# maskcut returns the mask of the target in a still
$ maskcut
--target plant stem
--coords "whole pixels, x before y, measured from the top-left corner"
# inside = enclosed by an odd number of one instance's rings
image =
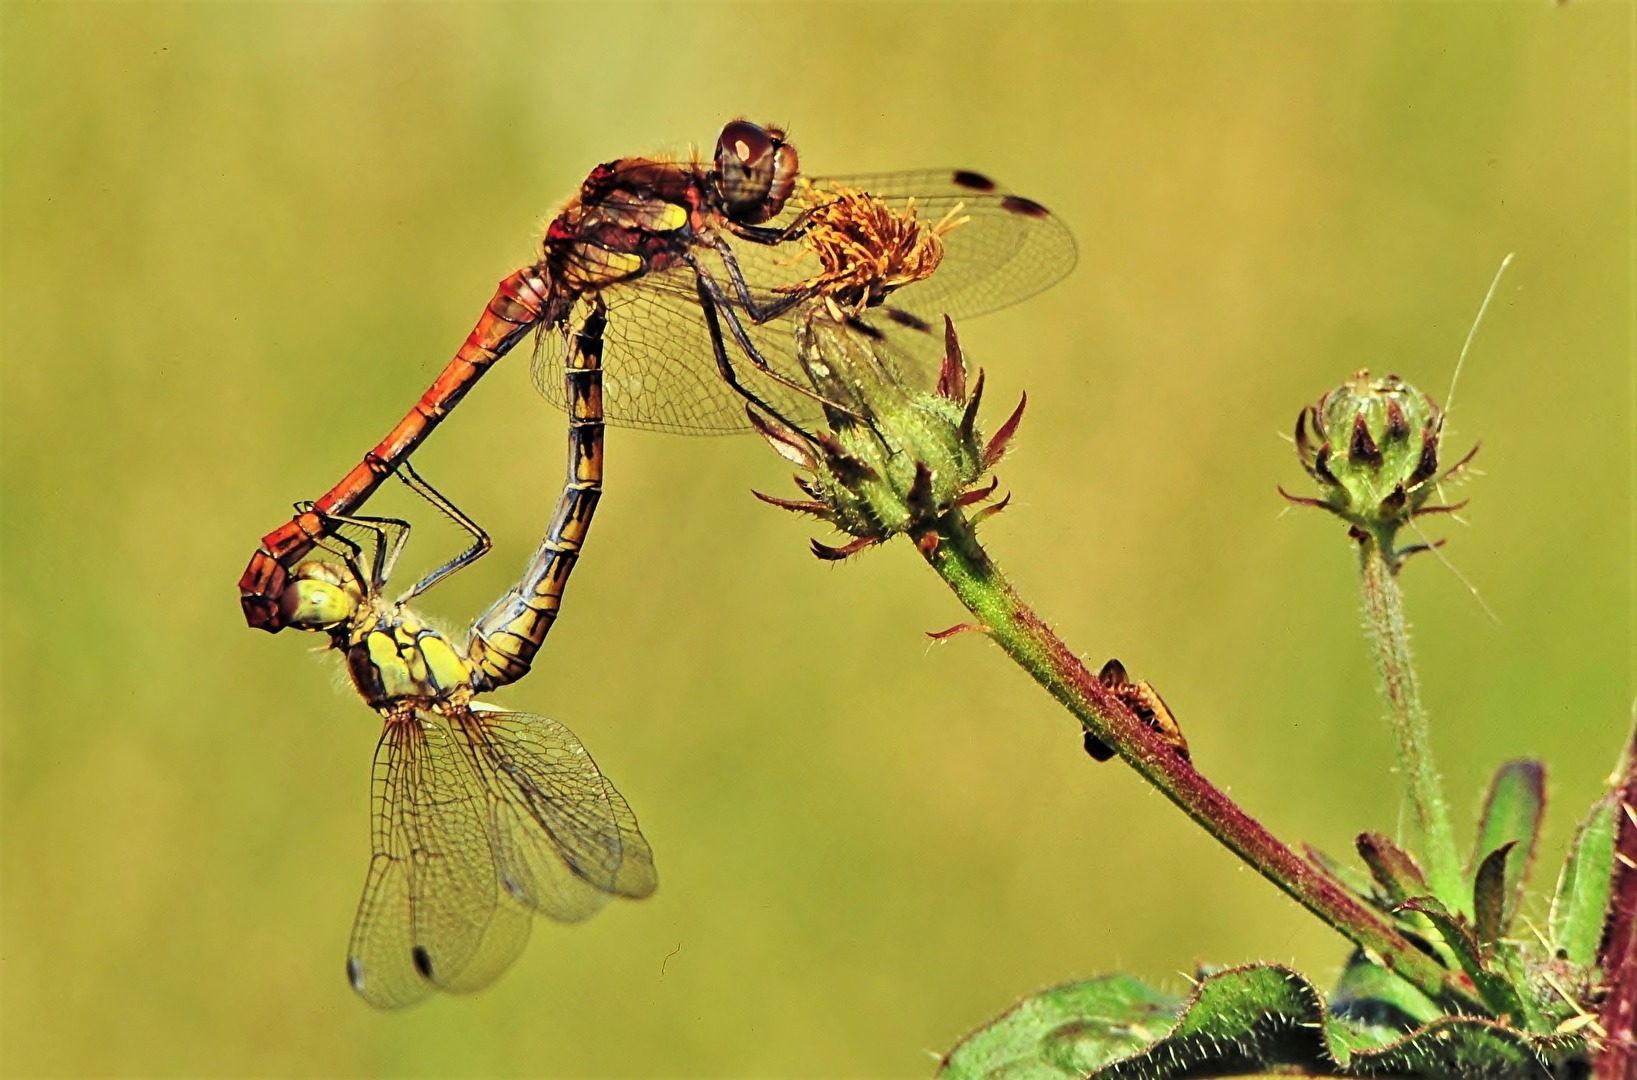
[[[1377,663],[1380,690],[1387,703],[1393,726],[1399,764],[1418,827],[1419,841],[1415,846],[1425,860],[1428,883],[1435,896],[1450,910],[1471,912],[1471,899],[1465,888],[1449,812],[1431,750],[1427,718],[1421,700],[1397,576],[1398,560],[1390,555],[1390,539],[1385,546],[1382,538],[1365,532],[1360,543],[1360,563],[1365,612]]]
[[[1452,975],[1334,880],[1279,841],[1128,710],[1018,596],[981,547],[971,525],[957,509],[939,519],[936,546],[920,545],[925,558],[994,640],[1041,686],[1197,823],[1284,892],[1427,995],[1469,1012],[1485,1012],[1483,1004]]]

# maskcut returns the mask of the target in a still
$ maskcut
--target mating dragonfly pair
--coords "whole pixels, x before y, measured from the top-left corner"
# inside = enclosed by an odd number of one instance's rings
[[[1046,208],[969,171],[928,171],[810,181],[800,174],[796,151],[781,131],[737,120],[724,128],[710,161],[628,158],[598,166],[546,230],[538,260],[504,279],[462,347],[409,413],[338,484],[263,539],[239,584],[248,624],[274,632],[286,627],[329,633],[360,693],[385,721],[375,767],[371,866],[352,935],[347,968],[352,987],[374,1005],[401,1007],[441,989],[472,991],[492,981],[522,949],[535,910],[562,921],[587,917],[609,896],[646,897],[657,885],[652,853],[627,805],[568,729],[544,718],[494,709],[475,697],[524,677],[553,622],[600,496],[604,420],[689,434],[748,430],[747,409],[799,429],[829,405],[804,379],[793,332],[819,304],[898,358],[911,380],[915,354],[941,350],[941,319],[978,314],[1025,298],[1064,277],[1076,261],[1071,234]],[[473,624],[462,646],[431,630],[404,605],[489,549],[488,537],[414,472],[407,459],[486,371],[530,333],[536,333],[535,381],[569,416],[569,473],[550,526],[523,579]],[[395,474],[471,532],[473,545],[391,601],[384,593],[409,523],[356,513],[387,478]]]

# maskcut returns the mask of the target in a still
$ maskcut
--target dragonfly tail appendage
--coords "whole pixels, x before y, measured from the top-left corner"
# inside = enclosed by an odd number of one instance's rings
[[[501,281],[473,330],[440,375],[388,435],[309,510],[264,536],[240,580],[241,602],[248,625],[275,633],[282,628],[277,602],[288,580],[288,571],[324,537],[323,516],[347,516],[367,500],[430,434],[484,373],[535,326],[561,317],[564,300],[552,286],[545,265],[532,265],[516,272]]]
[[[565,357],[565,396],[569,413],[567,475],[548,530],[523,579],[475,623],[467,650],[474,672],[474,689],[481,692],[518,681],[529,671],[532,662],[557,616],[567,582],[578,558],[602,492],[604,424],[602,390],[602,353],[607,313],[600,299],[594,300]]]

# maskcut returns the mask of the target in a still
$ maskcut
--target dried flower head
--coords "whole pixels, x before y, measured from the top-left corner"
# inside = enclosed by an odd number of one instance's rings
[[[966,221],[958,204],[934,224],[921,221],[911,198],[901,210],[866,192],[838,185],[805,215],[800,227],[801,240],[824,266],[820,274],[781,289],[787,292],[815,292],[854,312],[879,303],[892,291],[930,276],[940,265],[944,252],[942,237]]]

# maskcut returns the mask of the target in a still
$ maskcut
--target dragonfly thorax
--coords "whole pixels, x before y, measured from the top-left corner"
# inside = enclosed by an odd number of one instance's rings
[[[377,597],[352,624],[344,646],[347,668],[356,688],[370,705],[378,709],[405,703],[428,705],[471,696],[473,669],[464,652],[452,644],[441,632],[423,622],[417,614],[402,605]]]
[[[426,704],[446,702],[471,691],[473,669],[464,652],[412,610],[371,590],[367,598],[355,575],[346,567],[326,560],[310,560],[297,566],[281,598],[281,613],[288,627],[330,634],[333,647],[343,652],[354,686],[370,705],[379,709],[403,703]]]

